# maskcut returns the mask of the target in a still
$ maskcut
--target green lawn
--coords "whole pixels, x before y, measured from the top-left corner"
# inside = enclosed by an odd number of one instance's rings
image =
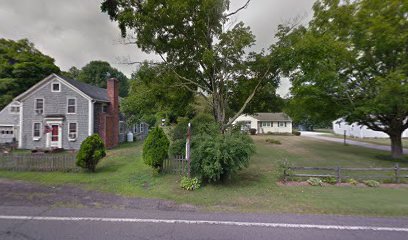
[[[48,184],[74,184],[84,188],[115,193],[128,196],[169,199],[177,202],[197,205],[206,210],[273,213],[300,213],[391,216],[408,216],[408,188],[391,189],[387,188],[341,187],[332,186],[322,187],[298,186],[280,186],[276,183],[278,179],[278,167],[280,162],[285,159],[298,166],[330,166],[379,167],[393,166],[394,162],[387,160],[382,160],[387,153],[379,151],[334,143],[325,142],[307,138],[292,136],[254,136],[257,147],[257,153],[251,160],[250,167],[242,171],[231,180],[223,184],[207,185],[197,191],[189,192],[182,190],[179,186],[179,177],[174,175],[164,175],[153,177],[149,168],[143,164],[141,157],[141,143],[127,144],[108,152],[108,157],[102,160],[97,169],[97,173],[60,173],[16,172],[0,171],[0,176],[7,178],[18,179]],[[281,141],[281,145],[266,143],[265,138],[272,138]],[[408,167],[408,160],[400,162],[402,166]]]
[[[351,140],[356,141],[370,143],[380,145],[384,145],[388,146],[392,143],[390,143],[390,139],[384,138],[365,138],[363,139],[359,138],[347,137],[347,140]],[[327,134],[323,136],[338,138],[339,138],[343,139],[345,137],[343,135],[333,134]],[[408,146],[408,138],[403,138],[402,140],[402,144],[404,148],[407,148]]]

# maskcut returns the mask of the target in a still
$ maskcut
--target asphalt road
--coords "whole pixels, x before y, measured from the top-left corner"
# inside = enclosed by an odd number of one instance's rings
[[[277,215],[255,214],[236,214],[149,210],[131,209],[108,209],[80,208],[72,209],[64,208],[0,206],[0,239],[5,240],[28,239],[32,240],[45,239],[86,239],[90,240],[113,239],[246,239],[254,240],[259,239],[331,239],[365,239],[370,240],[381,239],[404,240],[408,239],[408,218],[381,218],[347,217],[324,215]]]

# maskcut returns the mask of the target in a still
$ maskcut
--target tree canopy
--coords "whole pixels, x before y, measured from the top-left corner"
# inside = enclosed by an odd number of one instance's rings
[[[12,99],[25,91],[44,78],[53,73],[59,73],[60,69],[54,63],[54,59],[46,55],[45,55],[35,48],[34,44],[25,39],[15,41],[1,38],[0,41],[0,110],[13,100]]]
[[[351,1],[329,0],[320,0],[313,5],[314,17],[307,27],[299,26],[294,28],[281,26],[278,35],[280,40],[270,48],[280,59],[282,72],[290,77],[292,84],[291,91],[292,95],[291,104],[301,111],[295,111],[307,118],[317,121],[333,120],[339,117],[343,117],[349,122],[357,122],[364,125],[373,130],[385,132],[390,136],[393,156],[399,158],[402,154],[401,133],[408,128],[408,23],[408,2],[399,0],[361,0]]]
[[[108,62],[102,61],[91,61],[86,65],[79,70],[75,67],[71,67],[68,72],[64,72],[66,76],[89,84],[103,88],[107,88],[107,79],[113,77],[118,79],[120,84],[119,89],[119,94],[122,98],[128,95],[129,87],[128,78],[121,72],[115,68],[112,67]]]
[[[247,7],[250,1],[248,1],[239,9],[230,11],[228,0],[202,0],[146,1],[106,0],[101,3],[101,10],[109,15],[113,21],[117,21],[123,37],[146,52],[160,55],[165,66],[177,77],[172,79],[171,83],[200,95],[211,105],[214,117],[221,126],[222,131],[242,113],[259,88],[268,83],[276,88],[278,84],[277,67],[267,54],[263,52],[249,52],[249,48],[255,43],[255,38],[248,27],[241,22],[234,24],[230,18],[239,11]],[[236,96],[233,92],[245,87],[249,89],[246,94],[241,106],[232,108],[230,104]]]

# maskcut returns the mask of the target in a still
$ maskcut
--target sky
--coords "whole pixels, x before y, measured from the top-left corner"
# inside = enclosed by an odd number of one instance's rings
[[[160,60],[156,55],[144,53],[134,45],[125,45],[121,44],[120,32],[116,22],[111,22],[107,14],[100,12],[100,0],[0,0],[0,38],[4,38],[16,40],[26,38],[30,40],[41,52],[54,58],[56,63],[61,69],[66,71],[73,66],[80,68],[93,60],[101,60],[109,62],[112,66],[120,70],[128,76],[137,69],[136,65],[122,64],[127,61]],[[242,21],[250,27],[257,40],[256,44],[251,50],[259,51],[264,48],[268,48],[274,41],[273,37],[279,24],[288,22],[300,17],[305,24],[312,17],[312,7],[314,0],[252,0],[247,8],[236,15],[233,20],[237,22]],[[290,85],[289,81],[283,80],[277,93],[284,97],[288,92]],[[247,0],[231,0],[231,12],[244,4]]]

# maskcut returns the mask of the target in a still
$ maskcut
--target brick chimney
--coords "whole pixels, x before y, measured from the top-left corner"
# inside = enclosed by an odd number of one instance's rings
[[[107,80],[107,92],[110,103],[108,109],[108,113],[112,119],[111,123],[106,126],[106,130],[108,131],[112,131],[112,134],[108,134],[111,136],[111,139],[107,139],[109,143],[109,147],[113,147],[118,145],[119,143],[119,83],[118,79],[114,78],[111,78]]]

